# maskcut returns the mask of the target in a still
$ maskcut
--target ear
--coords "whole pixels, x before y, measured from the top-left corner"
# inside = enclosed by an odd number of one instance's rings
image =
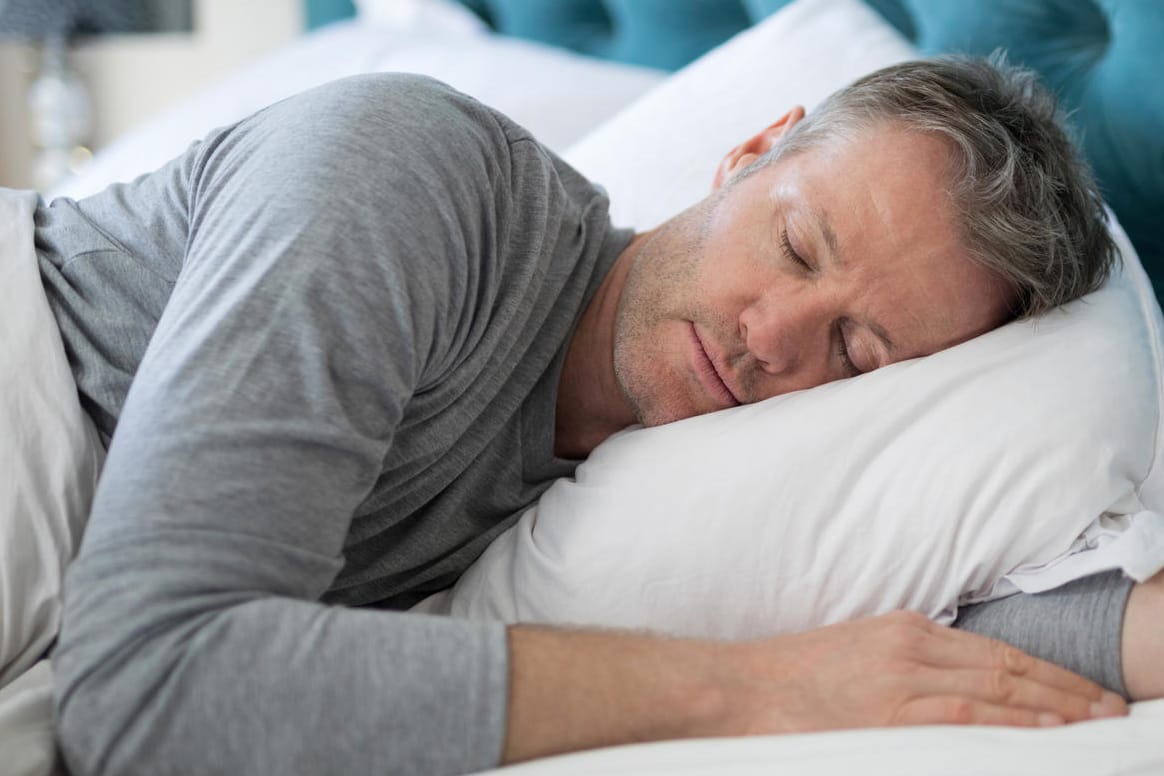
[[[717,189],[769,150],[794,126],[806,115],[803,106],[796,106],[775,122],[760,132],[729,151],[718,166],[713,180],[712,189]]]

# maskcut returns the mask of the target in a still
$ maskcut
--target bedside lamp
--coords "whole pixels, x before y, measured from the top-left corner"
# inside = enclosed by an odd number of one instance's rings
[[[0,0],[0,37],[33,41],[39,46],[41,58],[38,74],[28,90],[32,140],[36,149],[33,177],[34,188],[45,192],[82,167],[92,155],[87,145],[92,127],[92,112],[88,89],[69,64],[69,43],[74,37],[102,33],[136,32],[149,29],[150,0]]]

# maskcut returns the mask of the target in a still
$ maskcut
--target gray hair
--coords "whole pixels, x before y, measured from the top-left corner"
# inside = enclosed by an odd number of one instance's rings
[[[1016,291],[1012,312],[1018,318],[1037,315],[1099,288],[1111,271],[1118,254],[1106,227],[1104,203],[1088,166],[1072,142],[1051,94],[1038,84],[1035,72],[1008,65],[1000,54],[987,60],[962,57],[944,57],[908,62],[879,70],[834,93],[790,131],[754,166],[834,140],[854,139],[861,130],[887,122],[945,138],[954,150],[948,191],[962,223],[962,239],[972,258],[1000,275]]]

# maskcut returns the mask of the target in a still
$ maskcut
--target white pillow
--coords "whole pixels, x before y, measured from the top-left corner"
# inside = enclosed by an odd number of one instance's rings
[[[4,752],[4,776],[67,776],[56,750],[53,705],[52,667],[48,660],[41,660],[9,684],[0,689],[0,752]]]
[[[359,19],[379,26],[407,31],[439,31],[448,35],[471,34],[488,34],[489,28],[473,11],[455,0],[354,0]]]
[[[360,19],[376,26],[383,34],[396,36],[394,41],[372,65],[374,71],[414,72],[432,76],[498,110],[526,128],[543,144],[560,152],[660,82],[667,75],[663,71],[584,56],[559,47],[494,34],[473,12],[456,0],[356,0]]]
[[[104,453],[92,423],[82,411],[58,330],[43,290],[33,246],[33,213],[37,200],[36,194],[0,188],[0,317],[0,619],[0,688],[36,662],[56,637],[61,609],[60,596],[64,569],[79,543]]]
[[[1121,564],[1141,579],[1164,566],[1164,527],[1162,479],[1153,469],[1159,442],[1161,315],[1145,274],[1121,229],[1113,227],[1126,268],[1100,291],[1034,322],[1017,322],[947,351],[819,388],[665,426],[625,432],[599,446],[571,480],[559,481],[449,591],[421,607],[471,617],[651,628],[681,635],[739,638],[787,632],[903,607],[949,622],[958,602],[994,595],[1002,578],[1017,567],[1053,563],[1071,548],[1076,537],[1110,511],[1156,542],[1154,552]],[[695,64],[583,143],[571,158],[604,184],[628,221],[641,226],[662,219],[661,199],[676,209],[703,195],[721,153],[799,101],[812,104],[832,88],[910,54],[884,23],[856,0],[802,0]],[[687,158],[700,174],[669,164]],[[836,64],[836,52],[851,52],[844,66]]]
[[[415,40],[386,54],[374,63],[374,70],[412,72],[432,76],[496,109],[530,131],[543,144],[560,152],[664,80],[666,73],[657,70],[596,59],[538,43],[489,34],[466,39],[456,44],[456,56],[450,56],[450,43],[445,40]]]
[[[212,129],[233,123],[271,103],[332,80],[362,73],[395,71],[428,74],[506,113],[555,150],[563,149],[661,81],[664,72],[584,57],[559,49],[491,34],[470,11],[454,3],[425,1],[418,10],[409,2],[393,12],[391,3],[354,21],[332,24],[297,40],[202,93],[179,104],[111,143],[97,154],[84,173],[58,186],[51,195],[77,198],[96,193],[112,183],[130,180],[171,160]]]

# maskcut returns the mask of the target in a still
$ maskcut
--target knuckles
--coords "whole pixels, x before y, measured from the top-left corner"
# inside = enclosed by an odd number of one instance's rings
[[[1009,645],[1001,644],[997,647],[997,661],[1002,670],[1015,675],[1024,675],[1029,671],[1033,663],[1033,658],[1015,647]]]
[[[995,703],[1003,705],[1012,701],[1017,688],[1014,677],[1005,669],[996,669],[988,672],[986,686],[989,696]]]

